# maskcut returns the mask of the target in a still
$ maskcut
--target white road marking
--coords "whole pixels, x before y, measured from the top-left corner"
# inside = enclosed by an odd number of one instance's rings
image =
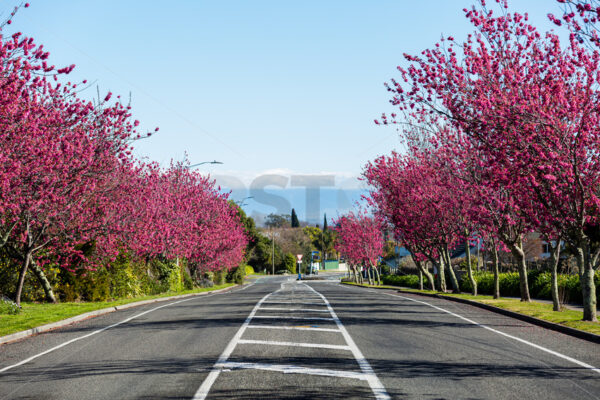
[[[600,374],[600,369],[591,365],[578,360],[558,352],[506,333],[495,329],[467,318],[455,313],[429,303],[407,297],[388,293],[382,293],[390,296],[395,297],[426,305],[433,308],[480,327],[495,333],[514,340],[555,356],[563,359]]]
[[[340,329],[326,328],[311,327],[297,326],[280,326],[260,325],[248,325],[247,328],[264,329],[271,329],[294,330],[306,330],[317,331],[332,332],[341,333]]]
[[[312,317],[290,316],[285,316],[275,315],[269,316],[262,315],[260,316],[254,316],[254,318],[273,319],[290,319],[311,320],[322,320],[333,321],[334,319],[335,318],[325,317]]]
[[[367,376],[367,380],[377,400],[378,399],[391,399],[385,388],[360,350],[337,316],[329,302],[324,296],[309,285],[305,285],[311,290],[319,296],[326,304],[336,324],[344,337],[363,373]]]
[[[284,304],[303,305],[317,305],[324,306],[327,305],[321,302],[319,303],[313,302],[308,302],[288,301],[266,301],[263,303],[268,304]]]
[[[345,350],[350,351],[350,347],[346,345],[336,345],[313,343],[287,342],[274,341],[254,340],[248,340],[242,339],[238,341],[238,344],[257,344],[275,346],[285,346],[298,347],[317,348],[321,348],[341,350]]]
[[[289,311],[310,312],[323,312],[327,313],[330,312],[326,309],[314,309],[294,308],[273,307],[263,307],[259,309],[262,310],[270,310],[285,311]]]
[[[222,368],[239,369],[254,369],[271,371],[275,372],[314,375],[363,380],[368,381],[368,376],[363,373],[359,372],[314,368],[310,368],[291,365],[270,364],[256,363],[234,362],[226,362],[221,365]]]
[[[202,400],[206,398],[212,386],[220,374],[223,368],[222,365],[229,357],[235,348],[238,342],[261,305],[272,293],[269,293],[259,300],[242,325],[228,344],[225,349],[216,362],[213,368],[195,394],[192,400]],[[283,287],[282,283],[281,287]]]
[[[0,373],[2,373],[19,366],[23,365],[44,355],[48,354],[75,342],[82,340],[120,325],[162,308],[193,300],[202,299],[219,294],[221,293],[216,293],[203,296],[194,297],[188,298],[174,302],[159,306],[135,315],[116,323],[97,330],[79,337],[77,337],[61,344],[53,347],[23,360],[15,364],[7,366],[1,369],[0,368]]]
[[[255,315],[261,306],[271,295],[284,289],[286,284],[282,283],[280,289],[263,297],[255,306],[242,325],[231,340],[195,394],[192,400],[204,400],[208,395],[212,386],[222,371],[234,368],[263,369],[287,373],[300,373],[329,376],[344,377],[350,377],[367,381],[377,400],[389,400],[391,398],[366,359],[362,354],[334,311],[327,299],[321,294],[308,285],[302,284],[321,298],[327,307],[332,318],[277,316],[259,316]],[[331,320],[335,321],[339,332],[343,335],[347,345],[347,350],[351,351],[363,373],[308,368],[293,366],[287,366],[253,363],[240,363],[227,361],[238,343],[246,343],[265,344],[263,341],[245,340],[241,338],[253,318],[275,318],[292,319]],[[269,344],[280,344],[286,342],[265,342]]]

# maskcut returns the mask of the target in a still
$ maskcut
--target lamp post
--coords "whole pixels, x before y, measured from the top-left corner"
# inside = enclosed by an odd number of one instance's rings
[[[255,197],[253,196],[250,196],[246,197],[241,200],[234,202],[240,207],[246,205],[248,204],[244,203],[246,201],[244,200],[252,199]]]
[[[187,166],[186,168],[189,169],[202,165],[207,164],[223,164],[223,162],[218,161],[214,160],[212,161],[208,161],[202,162]]]

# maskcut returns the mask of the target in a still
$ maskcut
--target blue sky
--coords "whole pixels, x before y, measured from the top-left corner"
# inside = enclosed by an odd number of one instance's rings
[[[435,43],[443,32],[461,39],[470,29],[461,9],[472,4],[474,0],[374,1],[201,1],[31,0],[31,6],[18,14],[10,28],[32,36],[51,53],[51,62],[59,66],[77,64],[71,80],[87,79],[96,83],[102,92],[110,91],[127,97],[131,92],[134,116],[148,129],[160,126],[159,134],[136,145],[137,155],[168,165],[171,159],[181,160],[187,152],[192,163],[216,159],[225,164],[202,166],[211,174],[238,178],[247,188],[255,177],[267,172],[290,177],[295,174],[334,174],[337,186],[357,186],[354,179],[367,161],[400,147],[395,129],[373,125],[373,119],[391,110],[383,82],[398,76],[395,67],[403,63],[402,53],[417,53]],[[553,0],[512,0],[511,6],[520,11],[528,11],[533,22],[544,30],[553,28],[546,18],[547,12],[561,13]],[[7,14],[16,2],[2,1],[0,10]],[[95,96],[95,90],[90,90],[84,96]]]

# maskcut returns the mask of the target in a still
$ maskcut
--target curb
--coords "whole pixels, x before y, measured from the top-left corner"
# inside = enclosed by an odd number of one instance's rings
[[[239,285],[229,287],[215,290],[183,295],[178,295],[147,300],[120,305],[92,311],[78,315],[62,320],[4,336],[0,336],[0,345],[12,342],[35,335],[76,323],[86,319],[95,317],[109,313],[135,307],[158,302],[189,297],[194,297],[224,292],[229,291],[239,286]]]
[[[422,293],[400,289],[392,289],[386,288],[389,290],[395,290],[400,293],[417,295],[427,297],[442,299],[470,305],[527,322],[539,326],[581,339],[600,344],[600,335],[583,331],[573,328],[544,320],[530,316],[471,300],[436,294]],[[371,288],[357,285],[350,285],[358,287]]]

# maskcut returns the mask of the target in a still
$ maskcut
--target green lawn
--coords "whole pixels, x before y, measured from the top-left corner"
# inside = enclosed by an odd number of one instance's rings
[[[491,296],[487,295],[482,295],[474,296],[467,294],[455,294],[435,292],[430,290],[426,290],[408,289],[402,288],[403,291],[418,293],[434,293],[442,296],[455,297],[471,300],[487,304],[547,321],[559,324],[600,335],[600,323],[582,321],[583,316],[583,312],[569,309],[558,312],[552,311],[552,304],[533,301],[529,303],[522,302],[518,299],[509,299],[505,298],[495,299]],[[360,286],[378,288],[382,288],[398,290],[400,287],[387,285],[377,286],[365,284]],[[344,282],[345,284],[356,285],[355,283],[348,282]]]
[[[169,292],[151,296],[143,296],[106,302],[86,302],[50,304],[46,303],[22,303],[22,309],[20,313],[16,315],[0,315],[0,336],[2,336],[58,321],[88,312],[96,310],[130,303],[139,301],[148,300],[178,295],[183,295],[211,291],[229,287],[234,285],[233,282],[221,285],[216,285],[210,288],[200,288],[178,292]]]

